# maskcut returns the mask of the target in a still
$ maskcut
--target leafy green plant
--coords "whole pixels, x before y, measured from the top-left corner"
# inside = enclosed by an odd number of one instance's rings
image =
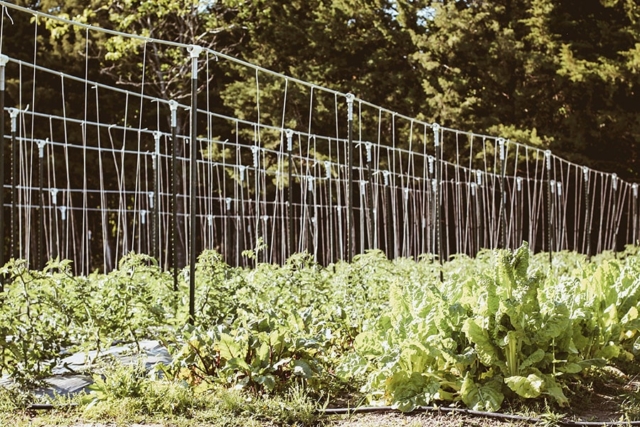
[[[516,396],[527,399],[547,397],[560,406],[569,403],[563,391],[563,380],[571,378],[590,366],[600,366],[617,357],[633,358],[633,353],[624,349],[624,343],[637,339],[637,287],[631,273],[633,261],[621,270],[614,261],[604,260],[599,266],[577,262],[572,268],[581,272],[579,276],[547,276],[548,264],[538,264],[538,268],[531,268],[529,248],[525,244],[515,252],[493,251],[493,266],[482,255],[467,275],[458,266],[471,261],[460,256],[445,268],[445,280],[442,284],[432,275],[426,274],[408,283],[396,279],[391,282],[388,312],[366,326],[354,342],[355,354],[343,359],[338,371],[347,378],[354,372],[369,372],[365,388],[371,401],[388,401],[405,410],[436,401],[461,401],[468,407],[485,410],[499,410],[505,397]],[[617,309],[627,314],[619,317]],[[582,276],[581,287],[575,284]]]

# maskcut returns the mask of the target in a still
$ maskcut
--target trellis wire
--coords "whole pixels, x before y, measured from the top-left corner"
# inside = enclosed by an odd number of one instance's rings
[[[443,260],[458,252],[472,255],[485,248],[514,247],[526,239],[535,250],[555,251],[569,249],[591,254],[638,241],[637,186],[610,174],[588,170],[544,151],[498,137],[465,132],[425,122],[379,107],[350,95],[282,75],[211,50],[100,29],[0,2],[10,9],[84,28],[87,58],[91,34],[98,32],[143,40],[142,83],[145,77],[147,44],[154,43],[183,48],[192,65],[190,106],[148,94],[143,83],[138,92],[89,80],[88,60],[82,78],[36,65],[38,20],[34,21],[34,62],[21,61],[10,56],[10,46],[1,41],[7,60],[4,68],[17,84],[13,105],[1,107],[9,114],[12,134],[3,138],[11,141],[11,182],[3,185],[4,206],[11,211],[11,254],[40,266],[45,259],[58,256],[72,259],[78,273],[114,269],[117,258],[133,250],[152,254],[164,268],[190,265],[191,280],[198,251],[207,248],[218,250],[231,265],[251,265],[243,251],[254,248],[260,238],[267,244],[257,259],[281,264],[295,251],[307,250],[323,265],[372,249],[382,250],[390,257],[417,257],[428,252]],[[255,102],[243,117],[224,116],[207,95],[206,108],[198,108],[198,72],[209,93],[213,59],[228,61],[247,70],[255,84]],[[38,75],[59,75],[62,113],[38,102]],[[73,84],[83,85],[83,117],[70,117],[65,106]],[[308,123],[296,124],[287,103],[297,102],[293,92],[308,97]],[[281,115],[262,91],[281,81]],[[121,98],[123,109],[103,116],[100,106],[106,96]],[[188,125],[177,126],[176,115],[189,115]],[[213,126],[220,126],[226,133],[214,137]],[[198,123],[205,123],[206,130],[198,134]],[[34,165],[38,164],[38,180],[33,177]],[[320,112],[331,104],[330,115]],[[264,118],[278,116],[277,123]],[[89,175],[94,166],[99,176]],[[29,110],[22,102],[31,99]]]

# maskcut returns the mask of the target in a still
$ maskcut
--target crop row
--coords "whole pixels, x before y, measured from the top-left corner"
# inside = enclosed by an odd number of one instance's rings
[[[388,260],[378,250],[356,257],[353,262],[319,266],[308,253],[293,256],[282,266],[259,264],[253,269],[229,267],[215,251],[202,252],[196,268],[196,318],[192,325],[188,321],[186,294],[188,278],[181,272],[178,292],[173,291],[173,278],[147,256],[131,253],[121,260],[118,269],[108,274],[72,275],[68,261],[51,261],[43,271],[30,271],[22,260],[10,261],[0,272],[5,275],[4,292],[0,294],[0,369],[20,384],[29,385],[47,377],[64,355],[74,351],[104,350],[116,342],[138,343],[142,339],[159,339],[172,353],[173,363],[161,367],[165,375],[203,388],[214,384],[266,393],[283,393],[293,384],[303,383],[311,395],[321,397],[359,388],[358,392],[371,403],[392,404],[404,410],[432,403],[461,402],[469,408],[496,411],[507,398],[545,398],[564,406],[571,396],[568,385],[593,367],[634,361],[640,352],[639,336],[640,260],[634,247],[616,257],[609,253],[591,260],[574,253],[556,253],[552,267],[544,255],[533,256],[525,243],[517,251],[484,251],[475,258],[455,257],[441,267],[430,258]]]

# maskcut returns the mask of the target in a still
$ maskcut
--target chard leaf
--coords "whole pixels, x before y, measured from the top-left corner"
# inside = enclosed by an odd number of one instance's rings
[[[496,286],[496,282],[493,280],[484,280],[480,282],[486,290],[486,307],[484,311],[485,312],[479,311],[487,317],[493,318],[498,311],[500,306],[500,299],[497,293]]]
[[[563,392],[561,387],[558,385],[553,377],[549,375],[545,375],[544,378],[545,383],[545,387],[544,394],[548,395],[554,398],[560,406],[567,406],[569,402]]]
[[[479,359],[485,366],[491,366],[499,361],[497,348],[492,343],[488,335],[488,333],[479,326],[474,319],[467,319],[462,329],[466,335],[468,340],[474,344]]]
[[[523,370],[528,367],[532,366],[542,361],[545,355],[545,351],[541,349],[537,349],[537,350],[526,358],[520,365],[520,369]]]
[[[345,381],[362,376],[365,374],[369,365],[368,360],[354,352],[350,352],[335,369],[335,373],[337,377]]]
[[[531,374],[526,377],[520,376],[513,376],[509,377],[504,380],[508,387],[521,397],[530,398],[535,398],[541,395],[544,380],[535,374]]]
[[[467,373],[462,383],[460,394],[462,400],[470,409],[481,411],[498,411],[505,397],[501,392],[501,386],[500,382],[496,380],[492,380],[484,384],[478,384],[474,382],[469,373]]]
[[[621,348],[611,342],[610,344],[602,348],[595,353],[595,358],[602,358],[608,360],[614,359],[620,354]]]
[[[517,249],[513,257],[511,264],[514,270],[515,274],[517,278],[522,280],[526,279],[529,265],[529,258],[530,254],[529,247],[527,242],[523,242],[521,246]]]
[[[561,372],[565,373],[572,374],[578,373],[582,371],[582,367],[580,364],[576,363],[566,363],[558,368]]]
[[[628,331],[633,331],[640,330],[640,319],[636,319],[626,322],[623,321],[624,329]]]
[[[571,323],[569,310],[565,304],[563,303],[556,302],[552,310],[548,313],[547,313],[538,333],[538,341],[547,342],[562,335],[562,334],[567,333],[571,330],[570,325]]]
[[[621,320],[621,324],[626,324],[633,321],[638,319],[639,315],[638,310],[637,308],[633,306],[629,310],[623,317]]]
[[[432,376],[415,372],[410,374],[405,371],[398,371],[386,380],[386,390],[387,394],[396,407],[402,411],[407,412],[413,410],[416,406],[430,404],[440,390],[440,382]]]
[[[402,367],[410,372],[425,372],[430,365],[433,364],[434,356],[431,349],[424,346],[418,342],[410,342],[403,346],[400,356],[400,363]]]
[[[377,335],[374,331],[366,331],[357,335],[354,341],[354,347],[358,353],[364,356],[379,356],[383,354],[383,349]]]

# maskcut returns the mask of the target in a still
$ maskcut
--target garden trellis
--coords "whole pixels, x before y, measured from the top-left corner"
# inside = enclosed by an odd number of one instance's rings
[[[242,255],[262,240],[266,246],[257,254],[259,262],[282,263],[294,252],[309,251],[323,265],[372,249],[381,249],[390,258],[434,254],[442,258],[458,253],[475,254],[482,248],[517,247],[525,239],[534,250],[557,251],[568,249],[591,254],[638,241],[638,187],[611,174],[592,170],[531,146],[503,138],[452,129],[390,111],[349,94],[279,74],[210,49],[109,31],[1,2],[3,9],[1,41],[3,82],[1,90],[4,114],[3,205],[4,257],[25,258],[37,269],[53,256],[70,259],[78,273],[112,270],[120,257],[131,251],[153,254],[164,268],[192,265],[199,250],[216,248],[230,264],[245,265],[254,261]],[[127,39],[134,43],[140,58],[140,73],[136,85],[97,80],[91,41],[98,37]],[[86,63],[77,76],[38,65],[40,38],[49,22],[68,27],[84,38]],[[152,50],[164,46],[183,52],[183,86],[193,88],[172,100],[153,91],[147,81]],[[10,44],[11,14],[33,15],[32,53],[19,52]],[[227,87],[219,88],[216,81],[223,80]]]

